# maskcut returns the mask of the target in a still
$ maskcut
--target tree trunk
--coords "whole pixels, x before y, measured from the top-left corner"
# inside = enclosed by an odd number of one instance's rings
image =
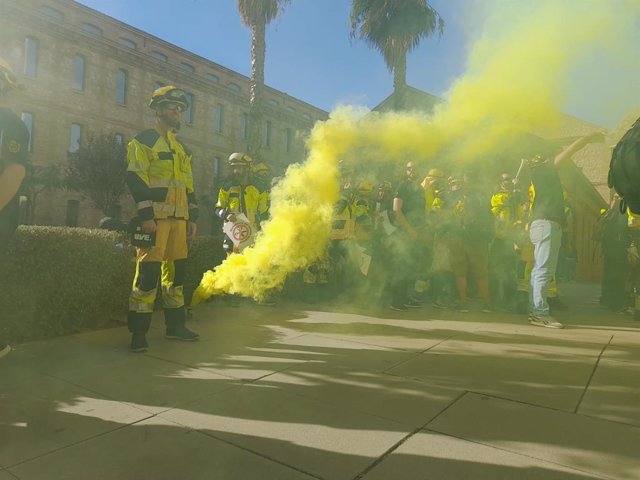
[[[405,106],[406,86],[406,71],[407,67],[406,58],[406,52],[400,57],[398,63],[394,68],[393,72],[394,76],[394,110],[404,110]]]
[[[248,144],[248,153],[256,160],[262,147],[263,114],[262,109],[262,104],[264,85],[264,75],[266,40],[266,22],[261,22],[252,25],[252,45],[251,50],[252,72],[250,83],[250,98]]]

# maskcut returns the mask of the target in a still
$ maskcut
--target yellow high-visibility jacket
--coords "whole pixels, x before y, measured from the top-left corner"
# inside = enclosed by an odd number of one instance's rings
[[[215,208],[215,213],[225,221],[227,215],[231,213],[244,213],[251,223],[255,224],[265,217],[268,209],[268,195],[259,187],[253,184],[248,184],[243,187],[231,179],[223,184],[218,193],[218,199]]]
[[[136,203],[139,217],[144,220],[153,219],[164,219],[172,217],[194,221],[197,217],[198,208],[194,190],[191,162],[192,156],[189,150],[179,141],[175,138],[175,134],[169,130],[166,137],[161,136],[155,129],[143,131],[129,142],[127,149],[128,176],[127,182]]]

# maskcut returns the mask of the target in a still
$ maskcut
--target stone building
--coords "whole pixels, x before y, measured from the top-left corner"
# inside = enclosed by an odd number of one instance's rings
[[[151,92],[160,85],[175,84],[189,93],[193,105],[186,114],[180,138],[194,151],[194,176],[201,203],[208,204],[215,195],[215,183],[224,173],[225,160],[231,152],[246,149],[249,103],[249,78],[71,0],[0,0],[0,53],[14,68],[25,89],[13,97],[11,106],[20,114],[32,133],[30,149],[33,165],[66,164],[68,152],[78,148],[78,143],[92,134],[115,134],[124,143],[139,131],[154,126],[153,112],[147,106]],[[262,158],[278,174],[289,164],[304,158],[304,138],[316,121],[327,119],[327,112],[267,86],[264,101],[265,116]],[[38,224],[95,226],[102,215],[78,194],[62,191],[42,194],[38,199],[35,220]],[[130,205],[125,201],[125,219],[129,216]],[[201,225],[201,231],[208,232],[208,225]],[[201,221],[208,224],[207,214]]]

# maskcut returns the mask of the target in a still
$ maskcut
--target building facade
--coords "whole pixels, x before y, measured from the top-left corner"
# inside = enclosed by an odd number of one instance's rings
[[[192,105],[185,115],[180,137],[194,152],[194,178],[201,203],[210,203],[215,196],[215,184],[225,173],[225,160],[231,152],[245,150],[248,131],[249,94],[249,78],[71,0],[0,0],[0,55],[12,65],[25,89],[13,97],[11,106],[24,120],[32,134],[30,149],[31,163],[42,166],[66,164],[68,152],[77,149],[79,144],[90,135],[112,134],[125,143],[138,132],[154,125],[154,113],[147,107],[151,92],[160,85],[175,84],[188,93]],[[277,175],[289,164],[304,159],[304,141],[314,122],[328,118],[327,112],[266,86],[264,97],[264,135],[260,161],[266,161]],[[36,207],[36,223],[54,225],[74,224],[93,227],[103,215],[91,206],[89,201],[74,193],[58,191],[40,194]],[[128,218],[129,208],[125,200],[124,218]]]

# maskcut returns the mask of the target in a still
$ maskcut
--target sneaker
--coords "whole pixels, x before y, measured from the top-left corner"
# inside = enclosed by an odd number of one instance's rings
[[[133,352],[138,353],[147,351],[148,347],[148,342],[147,342],[145,333],[141,332],[135,332],[132,334],[130,350]]]
[[[449,308],[444,303],[437,301],[436,301],[432,303],[432,307],[439,309],[444,309]]]
[[[183,341],[195,341],[199,339],[199,334],[196,333],[190,330],[184,325],[180,325],[170,328],[172,329],[167,328],[165,338],[169,339],[173,339]]]
[[[391,309],[397,311],[407,311],[408,309],[405,305],[399,304],[392,304],[388,307]]]
[[[406,302],[405,302],[404,306],[408,308],[420,308],[424,305],[422,303],[417,301],[414,299],[410,299]]]
[[[11,347],[7,344],[0,344],[0,358],[5,356],[11,351]]]
[[[560,329],[564,328],[563,324],[557,321],[553,317],[547,316],[541,316],[530,314],[529,317],[529,323],[533,325],[542,327]]]
[[[481,311],[483,313],[493,313],[493,310],[489,304],[484,304],[483,306],[482,304]]]

